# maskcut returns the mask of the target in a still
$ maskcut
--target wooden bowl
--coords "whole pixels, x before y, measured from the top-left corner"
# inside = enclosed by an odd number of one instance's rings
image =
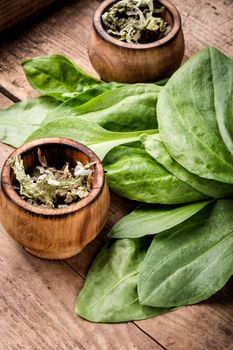
[[[0,217],[4,227],[11,237],[23,246],[30,253],[41,258],[52,259],[62,259],[71,257],[81,251],[90,241],[94,239],[101,230],[106,222],[109,206],[109,191],[105,179],[102,165],[98,157],[87,147],[77,142],[62,138],[46,138],[31,142],[22,146],[11,154],[7,159],[11,159],[20,154],[22,158],[26,171],[38,164],[37,149],[40,148],[50,166],[61,168],[67,160],[72,168],[76,165],[76,161],[79,160],[84,164],[91,162],[95,162],[94,168],[93,187],[89,195],[83,199],[76,203],[72,204],[67,207],[58,209],[51,209],[29,204],[16,193],[12,185],[14,181],[14,173],[7,161],[5,163],[2,170],[0,200]]]
[[[160,0],[160,3],[164,5],[165,9],[163,17],[165,18],[171,27],[171,31],[163,38],[154,42],[146,44],[129,44],[114,38],[107,33],[103,27],[101,16],[104,12],[117,1],[115,0],[106,0],[99,6],[94,15],[88,48],[88,52],[91,63],[102,79],[107,82],[113,81],[129,83],[146,82],[154,82],[164,78],[170,77],[175,70],[179,67],[182,61],[184,53],[184,41],[180,15],[176,7],[167,0]]]

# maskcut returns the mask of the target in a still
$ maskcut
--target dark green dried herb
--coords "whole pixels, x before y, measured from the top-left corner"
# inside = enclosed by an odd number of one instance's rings
[[[38,147],[38,158],[40,165],[31,169],[30,174],[26,174],[22,159],[19,155],[9,162],[15,174],[18,184],[15,185],[14,188],[24,200],[31,204],[51,208],[58,208],[67,207],[68,205],[88,196],[91,190],[91,182],[93,171],[90,167],[94,163],[89,163],[85,165],[78,161],[75,168],[70,168],[68,162],[59,170],[54,167],[48,167],[46,159],[42,154],[41,151]]]
[[[116,3],[105,12],[102,16],[103,23],[106,30],[110,35],[122,41],[129,43],[136,43],[140,44],[152,42],[162,38],[169,33],[171,29],[168,23],[162,17],[162,13],[164,12],[164,8],[159,2],[151,0],[121,0]]]

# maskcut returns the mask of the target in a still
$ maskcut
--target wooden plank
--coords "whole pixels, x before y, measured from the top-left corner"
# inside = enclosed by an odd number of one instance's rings
[[[233,299],[232,295],[233,279],[224,287],[224,289],[215,296],[204,302],[197,305],[182,308],[174,312],[170,313],[154,318],[153,321],[147,320],[136,322],[139,327],[155,338],[169,350],[188,350],[231,350],[233,341]]]
[[[83,284],[82,278],[64,262],[41,260],[28,254],[5,233],[4,229],[0,226],[1,249],[0,262],[0,279],[1,283],[0,294],[0,349],[5,350],[34,349],[38,350],[79,349],[113,350],[123,349],[127,350],[140,349],[153,349],[158,350],[162,348],[146,335],[132,323],[111,325],[90,323],[76,316],[74,309],[76,296]]]
[[[98,76],[90,65],[87,54],[87,40],[93,12],[98,5],[98,1],[87,0],[80,0],[78,1],[67,1],[65,6],[60,6],[49,13],[47,18],[42,18],[35,20],[29,30],[23,31],[2,41],[0,53],[0,84],[6,89],[16,96],[21,99],[25,99],[30,96],[36,96],[26,82],[20,66],[22,60],[27,57],[31,57],[53,53],[63,54],[74,60],[79,66],[85,69],[93,75]]]
[[[233,36],[232,38],[233,30],[233,1],[225,0],[209,1],[201,0],[197,2],[191,1],[174,0],[173,2],[179,10],[181,14],[185,39],[186,50],[185,53],[186,59],[201,49],[207,46],[212,46],[217,48],[227,55],[231,57],[233,56],[232,44]]]
[[[28,0],[2,0],[0,3],[0,33],[13,26],[21,22],[31,16],[39,13],[50,5],[50,4],[56,0],[32,0],[34,1]]]
[[[4,95],[0,93],[0,108],[3,109],[1,108],[6,108],[14,103],[12,102],[14,101],[12,101]]]
[[[41,350],[48,349],[91,349],[116,350],[120,348],[130,350],[137,349],[141,350],[148,349],[158,350],[163,348],[145,334],[133,323],[113,325],[92,324],[76,316],[74,309],[75,299],[83,284],[83,279],[80,275],[85,275],[93,255],[97,253],[103,244],[103,240],[98,237],[82,254],[76,256],[78,267],[78,274],[72,266],[72,261],[47,261],[36,258],[27,253],[15,242],[9,237],[0,224],[0,239],[1,243],[0,268],[0,349],[6,350],[33,349]],[[8,155],[12,152],[13,148],[0,143],[0,170]],[[5,108],[13,102],[0,93],[0,108]],[[120,212],[114,204],[110,217],[112,221],[118,218]],[[126,206],[122,211],[121,215],[125,215]]]

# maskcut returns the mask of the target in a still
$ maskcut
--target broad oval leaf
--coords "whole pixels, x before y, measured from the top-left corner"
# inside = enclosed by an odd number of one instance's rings
[[[36,90],[43,94],[49,95],[58,99],[63,100],[65,99],[64,94],[71,92],[81,92],[87,89],[94,85],[101,84],[103,82],[92,77],[87,74],[65,57],[61,55],[47,55],[25,60],[22,64],[25,74],[31,86]]]
[[[22,145],[29,136],[33,132],[39,128],[41,123],[45,117],[48,111],[57,107],[61,103],[51,97],[44,96],[25,101],[16,103],[8,108],[0,110],[0,141],[1,141],[14,147],[18,147]]]
[[[96,86],[90,88],[82,92],[78,92],[62,94],[68,98],[60,104],[54,111],[48,111],[46,118],[43,121],[42,125],[50,122],[55,120],[64,118],[65,116],[69,117],[72,116],[73,109],[85,103],[108,90],[111,89],[111,85],[109,85],[108,83],[104,84],[100,84]]]
[[[214,101],[216,113],[217,120],[220,132],[223,140],[229,151],[233,154],[233,106],[233,60],[221,54],[218,50],[212,49],[210,53],[212,65],[213,83],[214,91]],[[221,79],[218,77],[221,76]]]
[[[218,86],[222,87],[228,96],[227,90],[228,85],[220,82],[225,79],[218,61],[213,59],[216,54],[221,55],[223,61],[228,60],[223,54],[217,53],[216,49],[208,48],[203,50],[189,60],[172,76],[159,95],[157,107],[157,112],[160,136],[168,151],[173,158],[185,168],[189,171],[197,175],[205,178],[233,184],[233,158],[223,141],[220,134],[216,114],[220,111],[214,107],[220,103],[221,107],[223,102],[218,101],[225,92],[215,94],[216,81],[218,81]],[[232,104],[231,111],[226,107],[222,113],[227,113],[231,119],[232,115]]]
[[[142,131],[127,132],[113,132],[106,130],[100,126],[96,124],[81,118],[65,118],[63,119],[59,119],[44,125],[35,131],[26,141],[29,141],[45,137],[62,137],[69,138],[82,143],[90,147],[99,157],[102,160],[109,151],[113,148],[121,144],[135,141],[139,140],[139,136],[141,135]],[[150,134],[155,132],[155,130],[147,130],[142,132]]]
[[[139,300],[143,305],[158,307],[170,307],[187,305],[197,303],[208,298],[215,293],[225,285],[233,273],[233,200],[219,200],[211,203],[202,210],[183,223],[160,234],[155,237],[148,251],[144,261],[140,269],[138,286]]]
[[[142,205],[134,210],[128,215],[124,217],[115,224],[109,232],[109,236],[112,238],[135,238],[142,237],[148,235],[157,234],[177,225],[191,217],[211,202],[205,201],[179,206],[170,206],[154,205],[148,204]]]
[[[133,84],[131,85],[127,85],[106,91],[91,99],[85,103],[80,104],[80,97],[85,98],[87,93],[92,94],[93,89],[95,92],[97,88],[90,89],[76,97],[65,102],[57,109],[49,113],[43,123],[44,124],[48,122],[66,117],[73,117],[75,118],[81,116],[87,120],[97,123],[106,129],[112,131],[125,131],[144,130],[157,128],[156,107],[158,95],[162,88],[153,84]],[[101,85],[98,89],[102,88],[106,85]]]
[[[148,203],[175,204],[201,200],[206,198],[206,196],[197,191],[170,173],[152,158],[147,153],[144,149],[132,147],[120,146],[111,151],[104,160],[104,167],[107,172],[106,177],[109,185],[112,190],[118,194],[127,198]]]
[[[165,167],[169,171],[174,175],[194,188],[210,197],[217,198],[225,198],[231,196],[233,193],[233,185],[224,183],[209,179],[205,179],[190,172],[183,167],[171,157],[166,148],[162,142],[159,133],[152,135],[141,135],[140,139],[144,146],[146,151],[159,163]]]
[[[107,83],[102,83],[102,84],[91,86],[87,89],[81,92],[64,93],[63,96],[68,98],[62,103],[61,107],[64,107],[72,109],[73,108],[81,105],[84,104],[90,100],[103,93],[113,88],[111,84]],[[49,121],[54,120],[51,118],[52,119],[47,121]],[[118,88],[116,87],[118,86],[114,87],[114,88]],[[57,109],[58,111],[61,109]]]
[[[77,314],[86,319],[93,322],[123,322],[133,320],[138,320],[156,316],[170,310],[166,309],[154,308],[140,305],[138,301],[137,286],[139,267],[143,260],[150,243],[150,241],[144,239],[130,240],[125,239],[123,240],[111,241],[106,244],[93,263],[88,273],[86,281],[83,288],[77,297],[75,309]]]

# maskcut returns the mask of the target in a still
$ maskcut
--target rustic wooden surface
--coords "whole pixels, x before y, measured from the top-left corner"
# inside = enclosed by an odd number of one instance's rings
[[[0,0],[0,33],[4,32],[6,29],[10,28],[18,23],[20,23],[31,16],[37,14],[41,11],[49,6],[54,0]]]
[[[131,349],[212,350],[229,350],[233,348],[233,279],[229,282],[225,288],[211,299],[198,305],[188,307],[148,320],[113,325],[93,324],[78,318],[74,312],[75,298],[81,287],[91,261],[102,245],[105,239],[105,234],[111,225],[120,218],[128,213],[133,206],[131,202],[113,195],[108,223],[102,233],[82,253],[66,261],[52,262],[38,259],[28,254],[7,235],[3,228],[0,228],[0,350],[61,350],[86,349],[97,350]],[[66,1],[65,5],[48,12],[21,31],[17,31],[0,42],[0,109],[20,100],[35,95],[27,83],[20,67],[20,63],[23,58],[50,53],[61,53],[66,55],[91,74],[96,75],[87,58],[87,39],[93,13],[99,2],[92,0],[81,0],[77,1]],[[185,59],[186,59],[203,47],[214,46],[233,58],[233,0],[227,0],[185,0],[172,0],[181,12],[186,43]],[[0,144],[0,167],[13,148]]]

